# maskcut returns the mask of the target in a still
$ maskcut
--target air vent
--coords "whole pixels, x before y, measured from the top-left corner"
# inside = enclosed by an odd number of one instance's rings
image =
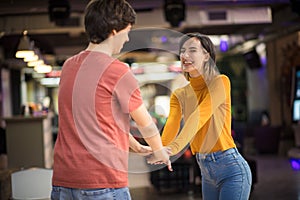
[[[251,24],[268,23],[272,23],[272,18],[271,9],[268,7],[259,7],[255,8],[242,8],[234,9],[218,10],[220,9],[213,10],[203,11],[205,10],[198,11],[199,21],[196,23],[200,24],[199,23],[203,25],[217,25],[238,24]]]
[[[211,20],[226,20],[227,18],[227,12],[225,11],[211,11],[206,15],[208,15],[208,19]]]

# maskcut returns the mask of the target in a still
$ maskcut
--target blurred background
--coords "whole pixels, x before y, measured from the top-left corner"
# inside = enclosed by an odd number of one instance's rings
[[[214,42],[217,53],[217,65],[221,73],[225,74],[231,79],[232,111],[233,122],[232,131],[239,149],[251,164],[254,186],[251,199],[300,199],[300,132],[298,123],[300,119],[300,0],[128,0],[137,13],[137,22],[130,33],[130,42],[126,43],[120,54],[115,56],[130,67],[139,82],[144,101],[161,131],[169,111],[169,98],[172,91],[186,83],[181,74],[180,64],[178,60],[178,42],[181,35],[188,32],[198,32],[209,35]],[[62,65],[67,58],[85,49],[88,43],[84,32],[83,11],[89,0],[0,0],[0,101],[1,135],[0,146],[0,199],[6,199],[11,196],[10,174],[22,168],[38,167],[51,169],[53,148],[57,135],[58,125],[57,92]],[[174,198],[174,193],[180,192],[183,199],[201,199],[201,177],[188,148],[174,164],[177,173],[171,175],[163,169],[147,173],[130,174],[130,181],[133,199],[162,198]],[[132,156],[130,162],[141,164],[141,169],[148,167],[142,158]],[[138,138],[139,134],[133,122],[131,132]],[[31,51],[26,56],[19,50]]]

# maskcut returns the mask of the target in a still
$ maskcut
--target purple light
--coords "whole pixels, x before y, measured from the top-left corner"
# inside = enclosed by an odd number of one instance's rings
[[[267,62],[267,58],[262,56],[260,59],[262,64],[262,65],[266,66]]]
[[[166,36],[162,36],[161,39],[162,44],[163,43],[167,42],[168,38]]]
[[[226,40],[221,40],[220,43],[220,51],[222,52],[226,52],[228,49],[228,44]]]
[[[292,158],[291,157],[290,162],[291,166],[293,170],[300,170],[300,159]]]

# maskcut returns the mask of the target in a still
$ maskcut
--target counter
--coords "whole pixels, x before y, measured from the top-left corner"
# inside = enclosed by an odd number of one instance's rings
[[[52,133],[51,116],[26,117],[20,116],[13,116],[15,117],[4,118],[6,125],[6,139],[8,162],[8,168],[23,168],[34,167],[51,168],[53,161],[53,144]]]

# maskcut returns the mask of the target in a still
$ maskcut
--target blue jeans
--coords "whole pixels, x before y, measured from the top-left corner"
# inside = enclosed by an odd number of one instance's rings
[[[203,200],[245,200],[249,199],[252,181],[252,176],[250,168],[247,162],[241,155],[236,148],[232,148],[225,151],[221,151],[207,154],[203,154],[197,153],[196,156],[197,161],[200,168],[202,179],[202,190]]]
[[[110,188],[90,189],[78,189],[61,187],[57,186],[53,186],[52,189],[51,196],[51,200],[131,200],[131,198],[128,187],[120,188]]]

